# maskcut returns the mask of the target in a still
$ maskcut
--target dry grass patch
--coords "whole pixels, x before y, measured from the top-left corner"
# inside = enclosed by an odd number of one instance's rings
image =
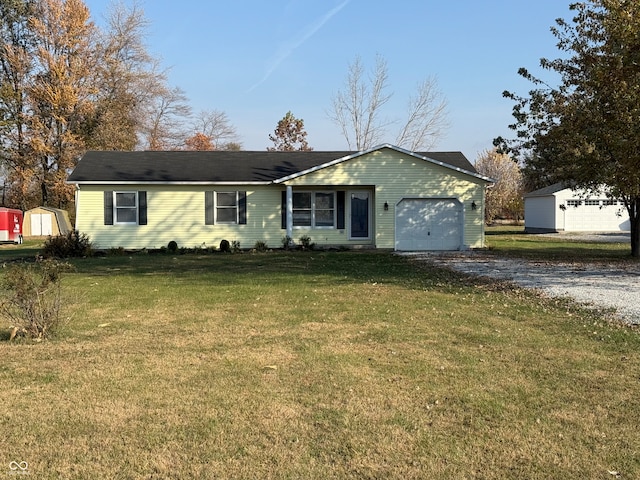
[[[476,282],[444,270],[428,268],[388,254],[295,252],[269,255],[139,256],[76,261],[76,272],[63,280],[68,293],[81,292],[85,301],[68,306],[71,321],[63,337],[41,344],[0,342],[0,407],[5,414],[0,419],[0,469],[12,461],[28,461],[30,474],[44,478],[609,478],[608,470],[621,472],[624,479],[640,476],[635,420],[640,412],[639,341],[637,331],[613,326],[586,312],[523,292]]]

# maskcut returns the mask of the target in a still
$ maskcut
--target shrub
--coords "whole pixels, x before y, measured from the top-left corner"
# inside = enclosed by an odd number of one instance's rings
[[[109,248],[108,253],[111,256],[124,256],[126,253],[125,248],[121,246],[119,247],[113,247]]]
[[[312,242],[310,237],[306,235],[304,235],[299,238],[301,250],[313,250],[316,244]]]
[[[293,246],[293,240],[290,236],[286,235],[282,238],[282,240],[281,241],[283,249],[288,250]]]
[[[231,244],[231,252],[234,253],[239,253],[241,250],[240,241],[234,240]]]
[[[17,335],[25,335],[34,339],[44,339],[53,334],[60,323],[59,315],[61,303],[61,277],[63,272],[71,270],[71,265],[51,259],[47,259],[32,263],[19,263],[8,266],[6,272],[2,277],[0,297],[0,315],[10,322],[13,329],[11,333],[11,340]]]
[[[172,240],[168,243],[167,248],[170,253],[174,253],[177,251],[178,247],[178,243]]]
[[[223,239],[220,243],[220,247],[219,248],[221,252],[229,253],[231,250],[231,246],[229,242],[229,241]]]
[[[264,252],[268,251],[268,246],[266,242],[261,240],[259,240],[255,242],[254,246],[254,250],[258,252]]]
[[[65,235],[51,236],[46,240],[41,253],[44,258],[59,258],[82,257],[87,257],[92,255],[92,245],[89,238],[86,234],[78,232],[77,230],[72,230]]]

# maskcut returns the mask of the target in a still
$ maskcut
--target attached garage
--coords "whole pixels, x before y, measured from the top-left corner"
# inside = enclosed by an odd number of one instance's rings
[[[23,233],[25,237],[53,236],[66,234],[72,229],[68,213],[64,210],[48,207],[37,207],[25,212],[23,224]]]
[[[69,183],[76,184],[76,229],[90,237],[95,248],[156,249],[175,241],[180,245],[218,245],[222,239],[238,241],[245,247],[264,242],[271,246],[282,245],[282,240],[309,237],[318,247],[373,248],[410,251],[460,250],[484,247],[484,220],[485,188],[494,181],[478,173],[461,152],[413,152],[385,144],[361,152],[190,151],[86,152],[69,178]],[[180,212],[180,222],[173,221],[173,212]],[[123,213],[131,214],[127,219],[117,217]]]
[[[463,246],[464,231],[463,206],[459,200],[452,198],[405,198],[400,201],[396,207],[395,249],[401,251],[424,251],[461,250]]]

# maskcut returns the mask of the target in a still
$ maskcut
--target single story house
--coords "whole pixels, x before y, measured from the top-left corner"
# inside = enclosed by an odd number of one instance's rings
[[[76,186],[76,230],[87,234],[96,248],[155,249],[174,241],[181,247],[218,246],[222,240],[239,242],[241,248],[252,248],[259,240],[272,248],[280,248],[287,237],[295,242],[306,235],[319,247],[337,246],[402,250],[457,250],[484,247],[484,215],[485,187],[493,180],[478,173],[461,152],[416,153],[385,144],[362,152],[309,151],[305,152],[238,151],[89,151],[82,157],[67,181]]]
[[[560,232],[607,232],[630,231],[630,222],[628,212],[621,201],[607,197],[604,190],[596,194],[582,190],[575,190],[560,183],[555,184],[532,192],[524,196],[525,212],[525,231],[529,233]]]
[[[72,228],[68,212],[65,210],[54,208],[41,206],[26,211],[24,214],[23,227],[23,233],[24,237],[50,236],[65,235],[70,232]]]

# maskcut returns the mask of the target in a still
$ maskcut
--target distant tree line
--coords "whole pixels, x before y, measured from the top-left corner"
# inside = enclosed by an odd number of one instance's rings
[[[3,204],[26,209],[41,204],[67,209],[73,202],[73,188],[65,183],[66,177],[84,151],[90,149],[107,150],[160,149],[239,149],[238,136],[225,113],[217,111],[202,112],[194,117],[182,90],[168,85],[166,72],[144,47],[147,24],[141,9],[135,6],[129,9],[118,3],[111,7],[105,28],[100,30],[90,19],[90,12],[82,0],[0,0],[0,174],[3,186]]]
[[[109,9],[104,27],[98,27],[91,19],[90,11],[82,0],[0,0],[0,187],[3,205],[24,209],[44,205],[72,210],[74,199],[73,187],[65,183],[66,178],[84,152],[91,150],[242,150],[236,129],[223,111],[212,110],[193,113],[185,94],[180,88],[169,85],[167,72],[145,47],[148,24],[140,7],[113,3]],[[344,90],[334,95],[329,115],[340,129],[349,149],[366,150],[386,140],[389,128],[397,126],[396,145],[412,150],[423,150],[433,146],[446,127],[446,104],[433,77],[419,83],[415,95],[408,99],[406,120],[387,120],[382,109],[393,94],[388,91],[388,75],[385,59],[377,56],[375,69],[367,76],[359,56],[349,66]],[[268,150],[311,151],[302,119],[297,118],[289,111],[268,138],[273,144]]]

